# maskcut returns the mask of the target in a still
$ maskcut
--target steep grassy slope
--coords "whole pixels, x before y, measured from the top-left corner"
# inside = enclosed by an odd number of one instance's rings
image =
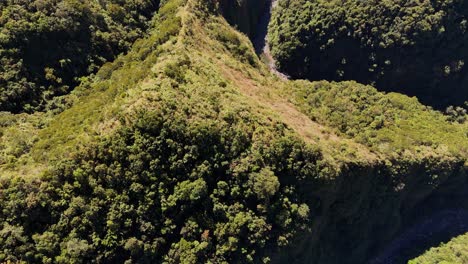
[[[128,54],[105,66],[91,79],[73,93],[73,106],[61,113],[26,116],[22,121],[11,115],[2,116],[2,156],[0,190],[0,261],[58,262],[223,263],[241,262],[354,263],[363,262],[408,224],[414,211],[428,207],[427,214],[438,208],[425,201],[437,200],[442,206],[450,202],[466,206],[467,126],[445,122],[443,116],[404,96],[378,93],[374,88],[355,83],[291,82],[278,79],[259,61],[247,37],[233,29],[218,12],[216,1],[186,0],[165,1],[155,19],[157,23],[146,38],[136,42]],[[10,142],[15,131],[21,131],[26,135],[36,135],[36,139],[19,140],[18,147]]]
[[[443,109],[449,105],[461,105],[468,100],[468,92],[466,88],[468,69],[465,65],[468,57],[465,46],[467,39],[468,6],[464,0],[424,0],[420,1],[388,0],[357,1],[353,0],[302,0],[294,1],[286,0],[281,2],[274,13],[270,29],[270,35],[273,56],[278,60],[279,68],[295,78],[306,78],[310,80],[355,80],[362,83],[375,85],[379,90],[400,92],[412,96],[417,96],[424,104]]]

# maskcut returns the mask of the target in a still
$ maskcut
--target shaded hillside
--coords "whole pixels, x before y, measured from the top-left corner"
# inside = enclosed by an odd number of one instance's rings
[[[279,69],[296,78],[305,78],[311,80],[354,80],[362,83],[375,85],[379,90],[399,92],[412,96],[416,96],[425,104],[441,109],[451,105],[463,105],[468,99],[468,69],[465,64],[468,60],[466,45],[468,35],[466,31],[468,15],[468,8],[466,1],[458,0],[417,1],[389,0],[385,1],[325,0],[304,0],[292,1],[280,1],[280,5],[274,13],[270,29],[270,35],[273,56],[278,60]]]
[[[28,115],[1,114],[0,119],[2,125],[0,147],[0,261],[25,261],[31,263],[123,263],[363,263],[408,226],[415,213],[426,207],[428,213],[448,204],[466,206],[468,133],[468,125],[446,122],[444,116],[403,95],[381,93],[371,87],[351,82],[339,83],[327,82],[285,81],[278,78],[258,58],[248,37],[234,29],[221,14],[218,1],[192,0],[169,0],[161,6],[146,37],[136,41],[128,53],[107,64],[72,94],[74,104],[63,112]],[[25,135],[13,140],[15,133]],[[244,14],[238,8],[233,13]]]
[[[159,1],[155,0],[129,1],[92,1],[76,0],[60,1],[56,0],[34,1],[19,1],[7,0],[0,2],[0,111],[27,112],[32,112],[36,110],[45,110],[62,106],[60,99],[52,100],[56,96],[67,94],[80,83],[80,78],[96,72],[98,68],[108,61],[112,61],[118,54],[127,51],[133,42],[142,36],[145,31],[151,24],[151,18],[153,14],[159,8]]]
[[[468,210],[464,209],[444,209],[426,217],[423,221],[415,223],[385,246],[385,249],[378,253],[369,263],[372,264],[382,264],[386,263],[399,264],[407,264],[409,260],[414,258],[424,253],[427,249],[438,245],[462,234],[468,233]],[[455,263],[465,263],[463,262],[452,262]]]
[[[256,0],[258,1],[244,0],[235,1],[227,0],[218,0],[218,7],[223,15],[228,21],[230,23],[236,26],[238,30],[242,31],[251,37],[254,37],[256,33],[257,27],[263,13],[267,10],[271,0]]]

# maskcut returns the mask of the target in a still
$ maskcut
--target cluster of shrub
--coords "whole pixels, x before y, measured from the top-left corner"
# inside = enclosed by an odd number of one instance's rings
[[[104,0],[96,1],[74,0],[7,0],[0,3],[0,111],[21,112],[32,112],[38,110],[44,110],[47,106],[47,102],[55,96],[63,95],[71,91],[79,82],[80,77],[94,73],[102,64],[113,59],[119,54],[128,50],[132,43],[141,36],[150,25],[153,13],[159,9],[159,0]]]
[[[23,178],[1,180],[0,203],[0,261],[25,261],[29,263],[86,263],[91,262],[120,263],[195,263],[268,262],[267,254],[262,251],[268,248],[280,248],[288,245],[298,232],[307,231],[310,210],[299,190],[304,182],[317,177],[317,161],[321,159],[319,152],[306,146],[299,140],[280,133],[272,141],[269,135],[264,143],[253,139],[252,134],[236,124],[242,119],[234,118],[231,125],[213,120],[189,124],[184,116],[169,110],[165,112],[142,111],[134,122],[75,156],[56,165],[41,179],[31,180]]]
[[[446,243],[443,243],[437,247],[434,247],[427,251],[422,255],[408,262],[410,264],[423,264],[448,263],[466,263],[468,260],[468,233],[455,238],[450,241]]]
[[[466,125],[467,111],[461,107],[448,107],[447,111],[445,116],[419,103],[417,99],[396,93],[383,94],[370,86],[357,83],[353,81],[333,82],[323,81],[311,83],[307,81],[295,81],[291,87],[290,94],[294,95],[296,104],[313,120],[334,128],[344,136],[352,138],[356,141],[365,145],[378,152],[392,155],[405,151],[409,153],[423,146],[428,146],[435,149],[442,145],[457,152],[461,150],[464,154],[468,150],[467,129]],[[421,149],[415,152],[421,154]]]

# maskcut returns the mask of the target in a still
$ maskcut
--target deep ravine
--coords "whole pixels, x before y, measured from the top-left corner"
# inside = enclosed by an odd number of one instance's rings
[[[468,211],[464,209],[447,209],[435,213],[424,220],[407,229],[401,234],[394,239],[386,246],[384,250],[375,257],[371,259],[370,264],[392,264],[407,263],[407,261],[421,254],[423,252],[419,252],[423,248],[428,249],[433,246],[437,246],[442,242],[446,242],[452,238],[465,233],[468,232]]]
[[[256,51],[257,55],[261,57],[262,61],[269,67],[270,71],[280,78],[284,80],[289,79],[289,76],[279,71],[276,66],[276,62],[273,56],[272,57],[270,46],[268,42],[268,28],[271,18],[272,11],[278,4],[278,0],[271,0],[269,6],[261,17],[255,32],[256,32],[255,36],[252,41]]]

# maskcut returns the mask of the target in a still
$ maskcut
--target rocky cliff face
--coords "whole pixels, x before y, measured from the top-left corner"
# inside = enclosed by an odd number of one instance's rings
[[[411,164],[401,160],[394,165],[408,168],[395,173],[392,168],[384,165],[360,166],[353,166],[342,172],[340,176],[329,183],[318,186],[305,186],[300,192],[309,196],[308,200],[313,201],[310,206],[317,205],[312,210],[316,215],[309,234],[305,234],[296,241],[295,246],[284,252],[274,262],[279,263],[291,262],[296,263],[370,263],[403,263],[422,252],[425,248],[437,245],[446,239],[467,232],[467,227],[459,222],[468,219],[458,219],[467,215],[458,213],[467,211],[468,185],[466,170],[462,164],[455,165],[451,168],[437,175],[437,169],[433,170],[433,176],[424,163],[419,162]],[[453,211],[454,217],[437,217],[442,212],[450,215]]]
[[[233,25],[246,34],[250,37],[254,36],[256,32],[256,26],[260,19],[262,15],[268,7],[270,0],[219,0],[219,6],[220,10],[226,19]]]
[[[392,261],[399,263],[423,250],[410,242],[414,241],[429,246],[436,245],[447,235],[456,235],[467,231],[465,227],[451,222],[456,219],[446,219],[452,227],[449,231],[438,221],[423,228],[433,228],[422,232],[440,232],[435,238],[428,235],[423,238],[415,238],[420,233],[406,234],[408,230],[428,222],[441,212],[467,210],[468,182],[466,167],[463,163],[449,162],[444,164],[425,159],[414,161],[397,159],[387,164],[380,162],[366,166],[356,165],[343,170],[338,178],[318,186],[314,183],[304,186],[299,192],[308,197],[315,218],[311,227],[311,231],[298,238],[294,246],[278,254],[275,263],[363,263],[370,260],[374,263],[385,263],[387,255],[378,252],[392,251]],[[267,12],[270,1],[232,1],[224,0],[219,2],[220,11],[228,21],[254,40],[256,26],[263,14]]]

